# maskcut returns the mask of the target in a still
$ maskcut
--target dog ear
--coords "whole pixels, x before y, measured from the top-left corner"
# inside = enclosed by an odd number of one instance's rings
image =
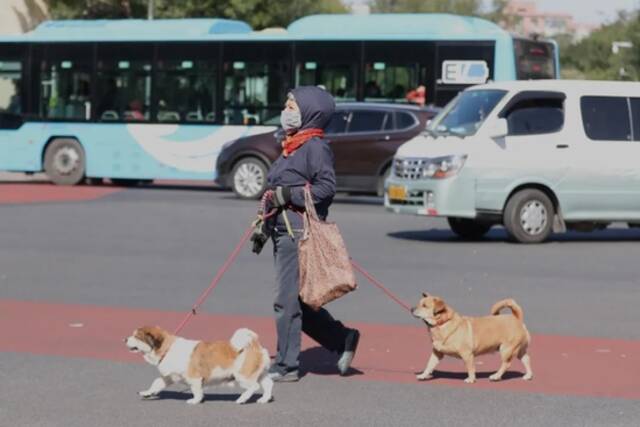
[[[164,336],[158,328],[152,328],[154,327],[144,330],[143,341],[147,343],[151,348],[156,349],[160,348],[164,340]]]
[[[434,315],[437,315],[447,311],[447,307],[446,303],[440,298],[436,297],[434,299],[434,304],[433,311]]]
[[[427,292],[422,292],[422,296],[425,298],[427,298],[429,296]]]

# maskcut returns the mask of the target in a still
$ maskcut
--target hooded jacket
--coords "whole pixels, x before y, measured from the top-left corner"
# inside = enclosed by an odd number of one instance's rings
[[[321,138],[314,137],[304,144],[293,153],[286,157],[281,155],[272,165],[267,175],[267,186],[272,189],[278,186],[291,187],[291,203],[297,208],[304,208],[304,197],[303,188],[307,183],[311,183],[311,192],[318,215],[322,220],[326,218],[336,190],[336,184],[333,153],[327,141]],[[332,96],[323,89],[313,86],[302,86],[291,91],[300,110],[301,116],[301,130],[316,128],[324,129],[330,120],[335,110],[335,103]],[[303,229],[303,219],[296,213],[288,210],[287,214],[293,229]],[[284,221],[280,213],[275,220],[275,224],[278,229],[284,229]]]

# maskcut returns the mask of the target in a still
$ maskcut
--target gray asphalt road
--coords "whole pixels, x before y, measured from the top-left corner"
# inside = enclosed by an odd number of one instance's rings
[[[309,375],[300,384],[278,387],[277,402],[264,409],[257,405],[235,408],[227,391],[217,390],[211,398],[224,400],[188,409],[183,394],[174,393],[159,401],[141,402],[129,391],[144,388],[154,374],[151,367],[105,362],[0,353],[0,425],[86,426],[137,425],[410,425],[434,423],[450,425],[636,425],[640,410],[636,401],[566,397],[367,382],[349,382]],[[236,200],[229,193],[197,188],[155,187],[123,191],[96,201],[0,206],[0,298],[177,310],[187,310],[208,283],[255,213],[255,203]],[[441,295],[461,313],[485,314],[496,300],[512,296],[524,307],[528,328],[534,333],[640,340],[638,240],[640,232],[621,228],[592,233],[555,236],[551,243],[537,246],[520,246],[504,242],[504,231],[497,229],[483,242],[460,242],[449,232],[444,221],[393,215],[384,211],[376,198],[339,196],[330,217],[339,223],[353,257],[404,299],[413,303],[422,290]],[[270,316],[274,271],[268,247],[259,258],[246,250],[204,307],[207,312]],[[345,320],[414,325],[415,321],[364,281],[358,292],[331,305],[331,312]]]

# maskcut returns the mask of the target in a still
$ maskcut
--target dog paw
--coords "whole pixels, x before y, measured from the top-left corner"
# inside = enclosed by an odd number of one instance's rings
[[[261,404],[265,404],[270,402],[273,400],[272,397],[268,396],[263,396],[257,400],[257,403]]]
[[[532,380],[533,376],[533,374],[526,374],[523,376],[523,380],[528,381]]]
[[[496,375],[498,374],[494,374],[489,377],[489,380],[494,382],[499,381],[501,380],[501,376]]]
[[[202,402],[202,399],[190,398],[192,399],[187,400],[186,403],[192,405],[196,405]]]
[[[433,378],[433,375],[431,374],[418,374],[420,375],[416,375],[416,379],[420,381],[421,381],[427,380]]]
[[[475,377],[468,377],[463,381],[468,384],[472,384],[476,382],[476,381]]]

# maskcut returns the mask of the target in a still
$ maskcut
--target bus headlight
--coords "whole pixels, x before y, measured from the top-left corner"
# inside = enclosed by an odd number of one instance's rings
[[[452,156],[447,156],[429,159],[429,163],[423,168],[423,178],[442,179],[454,176],[462,169],[468,156],[466,155],[450,155]]]

